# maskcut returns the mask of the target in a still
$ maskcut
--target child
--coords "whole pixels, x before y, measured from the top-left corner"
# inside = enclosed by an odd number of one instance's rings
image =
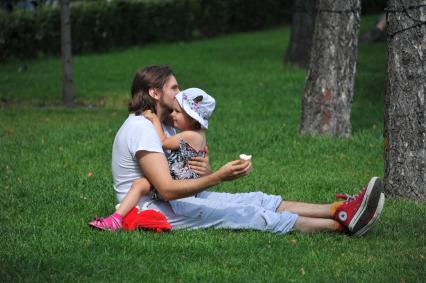
[[[215,105],[215,100],[201,89],[195,88],[190,88],[180,92],[176,96],[170,118],[175,128],[182,132],[167,138],[162,129],[162,126],[158,116],[149,110],[144,112],[144,116],[152,122],[162,142],[164,149],[172,151],[167,157],[171,176],[175,179],[186,179],[197,178],[200,176],[190,169],[188,164],[188,160],[196,156],[205,156],[207,152],[207,145],[205,131],[208,127],[208,120],[214,111]],[[90,222],[89,226],[102,230],[108,230],[113,231],[121,229],[124,215],[125,216],[135,207],[142,195],[152,193],[152,198],[157,199],[161,199],[154,187],[151,192],[151,185],[145,177],[134,181],[131,188],[117,209],[115,213],[105,218],[98,218]]]

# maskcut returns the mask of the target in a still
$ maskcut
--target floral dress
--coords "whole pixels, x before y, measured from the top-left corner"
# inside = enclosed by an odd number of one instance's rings
[[[207,152],[207,147],[204,149],[199,151],[195,150],[192,146],[188,144],[185,140],[181,139],[179,145],[179,149],[175,150],[172,150],[170,155],[168,156],[168,160],[169,168],[172,178],[178,180],[182,179],[186,179],[199,178],[200,176],[189,168],[188,162],[191,158],[199,156],[204,157]]]
[[[197,156],[205,157],[208,151],[207,147],[204,149],[199,151],[195,150],[192,146],[188,144],[185,140],[181,139],[180,141],[179,148],[171,151],[167,158],[169,166],[170,173],[173,179],[177,180],[199,178],[200,176],[190,169],[188,162],[192,157],[199,157]],[[154,199],[162,199],[158,192],[155,188],[152,188],[151,193],[151,197]]]

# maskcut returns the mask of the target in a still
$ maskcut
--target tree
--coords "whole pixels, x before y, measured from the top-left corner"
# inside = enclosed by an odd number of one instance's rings
[[[356,68],[357,49],[360,20],[360,0],[349,1],[345,0],[319,0],[317,7],[318,12],[316,16],[312,50],[307,79],[302,100],[302,113],[299,130],[300,134],[325,135],[333,135],[343,137],[351,136],[350,112],[351,113],[354,80]]]
[[[385,127],[384,140],[385,162],[385,174],[384,189],[389,194],[426,201],[426,112],[425,108],[426,94],[426,10],[422,1],[396,0],[389,0],[387,9],[388,50],[387,75],[385,94]]]
[[[297,65],[302,68],[306,69],[309,65],[311,48],[312,46],[312,40],[314,32],[316,9],[315,10],[317,0],[296,0],[293,5],[292,23],[291,28],[289,45],[284,57],[284,62]]]
[[[71,45],[71,33],[70,10],[70,5],[69,0],[61,0],[61,50],[63,77],[63,101],[66,107],[72,107],[74,104],[74,91],[72,75],[72,67],[71,60],[72,56]]]

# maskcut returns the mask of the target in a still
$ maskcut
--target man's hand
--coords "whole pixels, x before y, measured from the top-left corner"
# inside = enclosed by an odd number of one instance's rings
[[[236,179],[249,174],[251,170],[252,164],[250,160],[235,160],[230,162],[229,162],[220,168],[217,172],[219,176],[219,178],[223,181],[228,181]]]
[[[208,155],[204,156],[206,157],[192,157],[188,162],[189,165],[191,169],[192,170],[199,175],[202,176],[208,175],[212,173],[211,168],[209,161]]]

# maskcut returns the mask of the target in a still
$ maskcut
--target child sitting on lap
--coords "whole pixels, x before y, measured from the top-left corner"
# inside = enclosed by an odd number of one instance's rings
[[[200,156],[204,157],[207,153],[207,144],[205,131],[208,127],[208,120],[214,111],[215,105],[215,99],[202,90],[197,88],[190,88],[180,92],[176,96],[170,117],[174,127],[181,132],[171,137],[166,137],[162,128],[161,123],[157,115],[149,110],[144,112],[145,118],[151,121],[160,137],[164,150],[172,150],[167,159],[168,159],[170,173],[173,179],[184,179],[199,178],[198,174],[191,170],[187,161],[193,157]],[[153,187],[151,191],[151,185],[147,179],[143,177],[134,181],[129,191],[115,212],[108,217],[102,218],[98,218],[89,222],[89,226],[102,230],[114,231],[122,228],[123,219],[136,205],[142,196],[152,193],[152,198],[157,199],[162,198]]]

